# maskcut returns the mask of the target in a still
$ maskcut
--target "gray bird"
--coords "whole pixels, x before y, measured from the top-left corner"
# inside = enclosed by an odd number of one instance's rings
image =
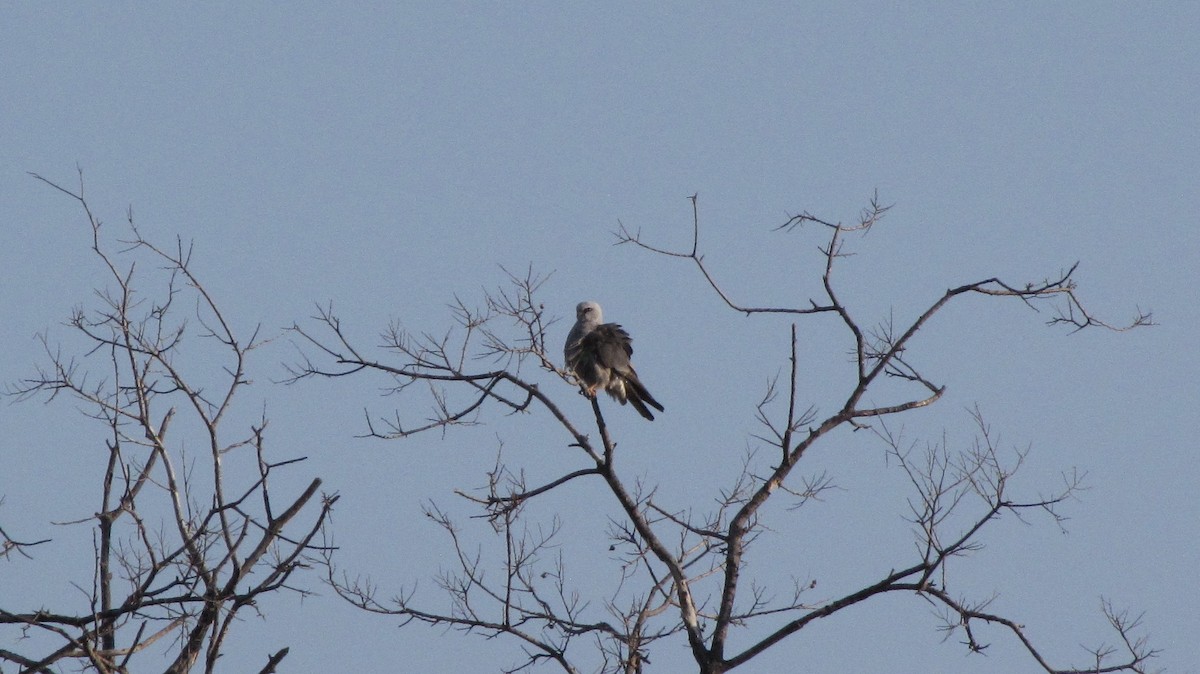
[[[629,402],[646,420],[655,420],[647,405],[661,412],[665,409],[657,402],[640,381],[629,359],[633,352],[630,335],[617,323],[604,323],[600,304],[586,300],[576,306],[577,320],[569,333],[564,348],[565,361],[568,369],[573,372],[584,386],[587,394],[594,397],[597,390],[602,389],[623,405]]]

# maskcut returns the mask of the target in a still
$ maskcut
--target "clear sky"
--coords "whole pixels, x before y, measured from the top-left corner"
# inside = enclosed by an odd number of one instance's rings
[[[754,405],[785,363],[788,321],[733,315],[686,264],[611,244],[619,220],[662,247],[685,246],[692,222],[688,196],[698,192],[706,261],[739,302],[804,305],[819,292],[818,234],[771,232],[795,211],[851,222],[874,191],[895,208],[869,237],[856,238],[840,279],[846,300],[866,325],[909,318],[949,287],[997,275],[1016,283],[1040,280],[1079,260],[1080,297],[1114,322],[1151,309],[1159,326],[1123,334],[1057,331],[1021,304],[967,299],[929,324],[910,353],[949,388],[939,405],[903,421],[913,437],[970,442],[968,409],[978,404],[1005,446],[1032,449],[1019,483],[1028,495],[1055,488],[1061,471],[1087,470],[1089,490],[1066,506],[1068,534],[1035,517],[1030,527],[1006,518],[985,535],[986,550],[953,566],[967,589],[1023,623],[1058,662],[1083,662],[1080,645],[1112,640],[1099,612],[1101,596],[1138,613],[1168,672],[1199,669],[1200,469],[1196,461],[1200,240],[1200,5],[1192,3],[453,3],[71,3],[28,3],[0,8],[0,263],[7,272],[0,296],[0,379],[19,380],[43,357],[34,333],[67,339],[62,321],[104,281],[76,205],[26,174],[30,170],[70,185],[80,165],[92,204],[115,239],[129,207],[148,238],[194,240],[197,270],[240,329],[276,332],[331,300],[349,329],[369,345],[392,318],[415,330],[444,331],[454,295],[473,301],[505,281],[501,267],[553,272],[540,298],[562,320],[551,332],[565,338],[576,301],[594,299],[635,335],[638,371],[668,411],[650,425],[623,409],[610,415],[629,469],[682,505],[705,506],[752,442]],[[538,417],[504,420],[467,432],[390,442],[360,440],[363,407],[384,416],[395,406],[371,379],[278,386],[292,348],[284,338],[258,353],[245,403],[249,415],[265,404],[278,457],[307,456],[295,483],[317,474],[342,495],[333,523],[345,569],[372,575],[389,595],[416,582],[430,603],[440,600],[430,579],[451,557],[419,506],[432,500],[461,515],[470,533],[486,541],[485,525],[468,521],[452,490],[480,485],[501,441],[513,462],[533,471],[582,465]],[[65,401],[0,406],[0,524],[25,538],[55,537],[34,562],[0,562],[0,600],[8,607],[83,606],[65,573],[92,550],[86,527],[50,527],[95,512],[104,430]],[[902,478],[865,433],[819,446],[806,473],[828,470],[842,490],[796,513],[773,511],[764,572],[815,577],[830,596],[872,581],[911,555]],[[233,635],[224,672],[248,671],[284,645],[292,649],[281,671],[494,671],[520,661],[516,645],[355,613],[308,577],[320,597],[271,599]],[[927,605],[912,596],[880,599],[812,627],[775,648],[753,671],[1001,673],[1035,670],[1003,633],[991,634],[988,656],[969,656],[955,638],[943,644]],[[828,412],[844,389],[845,342],[826,316],[799,321],[804,399]],[[575,572],[601,592],[615,572],[601,537],[570,539]],[[536,513],[574,521],[615,510],[602,490],[584,487]],[[655,653],[653,672],[691,672],[682,641]],[[552,393],[582,417],[586,404],[564,386]]]

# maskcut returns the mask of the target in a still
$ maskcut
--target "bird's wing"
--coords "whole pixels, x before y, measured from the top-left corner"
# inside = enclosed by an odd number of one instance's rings
[[[632,341],[628,333],[618,324],[609,323],[597,325],[574,340],[569,336],[565,351],[568,364],[591,394],[597,389],[603,389],[622,404],[631,403],[641,416],[650,421],[655,418],[646,405],[663,412],[663,407],[646,389],[639,379],[630,359],[633,352]],[[572,330],[573,337],[577,331]]]
[[[568,370],[573,371],[575,370],[582,351],[583,326],[578,321],[572,328],[564,345],[564,361]]]
[[[578,304],[576,308],[576,321],[569,332],[564,347],[564,361],[568,370],[577,371],[582,347],[582,339],[601,323],[602,310],[599,304],[591,301],[586,301]]]
[[[630,357],[633,352],[630,335],[619,325],[612,323],[597,326],[581,340],[581,350],[589,355],[599,365],[622,375],[627,375],[633,371],[630,361]]]
[[[664,411],[663,407],[649,392],[640,380],[630,360],[633,352],[630,335],[618,324],[605,324],[597,328],[596,332],[601,332],[599,349],[602,362],[620,377],[623,383],[622,390],[623,397],[627,398],[643,417],[653,421],[653,416],[646,407],[648,405],[660,411]]]

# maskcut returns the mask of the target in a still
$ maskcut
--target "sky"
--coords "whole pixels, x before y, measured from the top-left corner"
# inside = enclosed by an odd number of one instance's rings
[[[282,489],[318,476],[341,497],[332,522],[341,568],[373,577],[389,596],[412,586],[436,606],[432,577],[452,564],[449,547],[420,509],[432,501],[454,513],[481,546],[492,539],[453,491],[481,485],[501,443],[510,462],[538,477],[583,466],[543,417],[482,413],[479,427],[398,441],[363,440],[363,414],[422,416],[429,401],[381,397],[379,378],[281,384],[296,348],[281,330],[331,302],[350,333],[370,348],[393,319],[413,331],[444,332],[455,296],[477,304],[513,270],[548,276],[539,296],[552,316],[551,342],[565,338],[576,302],[595,299],[634,335],[638,372],[667,410],[652,425],[604,401],[628,472],[683,508],[708,506],[753,444],[755,403],[786,365],[790,320],[732,313],[688,263],[613,244],[622,223],[660,248],[687,249],[696,197],[704,262],[738,303],[802,306],[820,295],[821,231],[773,232],[794,212],[852,223],[874,193],[893,209],[868,236],[853,236],[837,278],[843,299],[864,325],[910,320],[948,288],[996,276],[1018,284],[1050,277],[1078,261],[1079,295],[1097,315],[1117,323],[1151,310],[1157,326],[1123,333],[1089,330],[1071,335],[1017,302],[964,297],[925,326],[908,354],[948,388],[937,406],[891,421],[915,442],[971,443],[970,410],[979,407],[1004,448],[1030,450],[1018,480],[1026,495],[1053,490],[1063,472],[1085,472],[1087,489],[1066,506],[1066,533],[1044,518],[1002,519],[984,535],[985,549],[953,566],[964,588],[1020,621],[1059,663],[1083,663],[1082,645],[1114,640],[1099,612],[1102,598],[1139,615],[1163,670],[1198,672],[1196,569],[1200,566],[1195,427],[1200,363],[1190,344],[1199,331],[1200,187],[1200,6],[1187,3],[326,3],[5,4],[0,14],[0,226],[4,229],[0,380],[19,381],[46,358],[35,335],[74,345],[63,320],[106,283],[78,205],[28,174],[83,188],[114,242],[129,211],[148,239],[193,242],[195,270],[239,330],[279,337],[256,354],[243,410],[271,417],[270,445],[280,458],[308,457]],[[27,559],[0,561],[0,604],[22,608],[81,606],[91,530],[51,524],[88,518],[96,507],[105,429],[65,399],[0,405],[0,526],[26,539],[54,538]],[[868,434],[842,434],[817,447],[801,470],[832,475],[840,489],[797,511],[775,508],[753,570],[765,578],[814,577],[830,597],[870,582],[912,555],[903,477]],[[248,671],[284,645],[292,648],[280,671],[497,671],[521,662],[517,645],[355,612],[312,576],[296,579],[316,596],[271,598],[233,634],[221,671]],[[943,641],[928,605],[911,595],[868,602],[796,634],[749,667],[756,672],[1035,672],[1034,663],[998,631],[986,655],[969,655],[956,638]],[[563,550],[586,591],[601,598],[616,570],[600,531],[616,504],[594,484],[542,503],[531,517],[568,522]],[[801,399],[828,413],[846,391],[846,335],[827,315],[799,318]],[[651,672],[693,672],[682,640],[655,650]],[[549,389],[571,414],[586,419],[587,404],[563,383]],[[0,648],[16,648],[12,632],[0,632]]]

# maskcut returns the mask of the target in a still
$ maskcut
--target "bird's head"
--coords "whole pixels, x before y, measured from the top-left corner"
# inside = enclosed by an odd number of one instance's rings
[[[602,310],[599,304],[593,301],[585,301],[578,304],[576,308],[577,321],[598,324],[602,323]]]

